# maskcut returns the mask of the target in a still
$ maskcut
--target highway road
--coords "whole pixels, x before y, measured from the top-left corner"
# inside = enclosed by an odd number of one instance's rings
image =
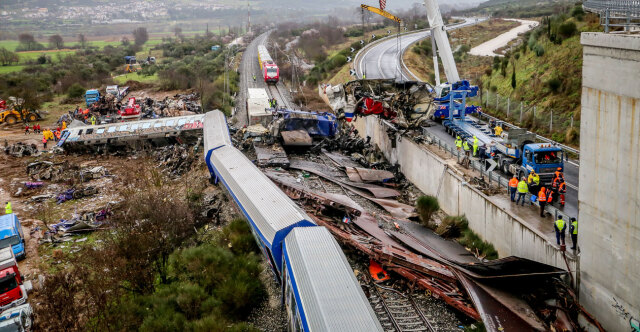
[[[425,30],[403,35],[398,46],[396,38],[388,38],[363,49],[356,57],[354,65],[358,78],[362,78],[366,72],[366,79],[379,79],[414,80],[418,79],[411,72],[403,68],[401,60],[401,55],[414,43],[430,36],[430,31]],[[578,161],[571,160],[565,164],[565,170],[564,174],[567,182],[567,200],[565,208],[559,208],[560,213],[564,213],[568,216],[577,217],[578,213],[577,208],[578,204],[577,200],[579,164]],[[427,128],[427,131],[453,147],[454,144],[454,138],[447,134],[442,126],[437,125]],[[486,19],[481,18],[464,18],[464,22],[447,27],[447,30],[473,25]],[[401,53],[397,54],[400,48]]]
[[[399,54],[403,54],[406,49],[414,43],[430,36],[430,30],[421,30],[416,32],[404,34],[399,37],[390,37],[381,41],[370,47],[363,49],[356,57],[355,61],[356,74],[359,79],[365,74],[367,79],[393,78],[400,80],[416,80],[416,78],[405,72],[403,72]],[[463,18],[464,22],[448,26],[446,29],[450,30],[472,25],[476,24],[485,20],[485,18]]]

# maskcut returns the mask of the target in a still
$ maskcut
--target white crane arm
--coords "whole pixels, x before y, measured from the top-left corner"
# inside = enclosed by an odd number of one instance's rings
[[[436,43],[438,53],[441,59],[448,82],[452,83],[460,81],[460,79],[451,48],[447,35],[437,0],[424,0],[428,19],[432,31],[432,36]]]

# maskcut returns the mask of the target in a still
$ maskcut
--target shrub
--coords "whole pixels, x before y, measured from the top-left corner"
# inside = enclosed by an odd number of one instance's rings
[[[547,82],[547,84],[550,90],[555,93],[556,92],[557,92],[560,87],[562,83],[562,82],[559,78],[555,77],[550,79]]]
[[[447,238],[458,238],[462,233],[464,229],[468,228],[468,221],[465,216],[447,216],[442,221],[436,230],[436,233],[441,236]]]
[[[73,83],[67,90],[67,96],[70,98],[78,98],[82,97],[85,93],[85,91],[86,91],[84,87],[78,83]]]
[[[462,236],[458,240],[459,243],[468,248],[472,251],[476,251],[479,257],[489,260],[498,259],[498,254],[493,245],[483,240],[474,232],[471,229],[467,228],[462,231]]]
[[[420,216],[421,221],[424,225],[428,226],[433,215],[435,213],[440,209],[439,204],[436,197],[428,195],[419,197],[416,203],[416,207]]]
[[[575,128],[568,128],[566,133],[565,136],[565,143],[577,143],[577,142],[579,138],[579,133],[577,129]]]
[[[486,70],[485,68],[485,73],[487,76],[491,76],[493,71],[492,68],[487,68]]]
[[[569,21],[562,23],[558,28],[558,33],[563,37],[566,39],[574,35],[577,31],[577,27],[575,23],[571,21]]]
[[[337,55],[333,57],[331,63],[332,61],[333,68],[337,68],[342,66],[347,63],[347,60],[345,56],[340,54]]]
[[[542,45],[538,44],[536,44],[533,50],[538,57],[543,56],[545,53],[544,47]]]

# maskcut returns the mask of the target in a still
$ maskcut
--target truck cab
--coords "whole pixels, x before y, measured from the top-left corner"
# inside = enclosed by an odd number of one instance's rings
[[[0,311],[4,311],[10,308],[24,304],[27,300],[27,292],[32,288],[30,282],[23,283],[23,278],[19,272],[17,262],[12,250],[9,248],[0,249]]]
[[[16,215],[12,213],[7,215],[0,216],[0,249],[5,248],[10,248],[17,259],[23,259],[26,257],[26,253],[24,243],[24,234],[20,223]]]
[[[115,97],[119,97],[119,93],[120,94],[118,85],[110,85],[106,87],[106,92],[107,94],[111,94],[115,96]]]
[[[537,143],[533,144],[527,144],[523,146],[522,167],[524,171],[524,175],[527,176],[531,171],[535,171],[540,177],[540,181],[542,185],[551,185],[557,169],[560,168],[564,171],[564,153],[561,148],[548,143]]]
[[[96,89],[91,89],[86,91],[85,96],[86,106],[88,107],[92,105],[93,103],[98,102],[100,98],[100,94],[98,90]]]

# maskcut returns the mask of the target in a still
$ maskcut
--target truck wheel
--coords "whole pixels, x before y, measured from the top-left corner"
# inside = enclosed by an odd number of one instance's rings
[[[27,120],[30,122],[34,122],[38,120],[38,116],[34,113],[29,113],[27,116]]]
[[[14,115],[9,115],[5,117],[5,122],[10,125],[16,124],[17,122],[17,117]]]
[[[506,160],[503,160],[502,163],[501,167],[504,174],[508,175],[510,174],[509,169],[509,165]]]

